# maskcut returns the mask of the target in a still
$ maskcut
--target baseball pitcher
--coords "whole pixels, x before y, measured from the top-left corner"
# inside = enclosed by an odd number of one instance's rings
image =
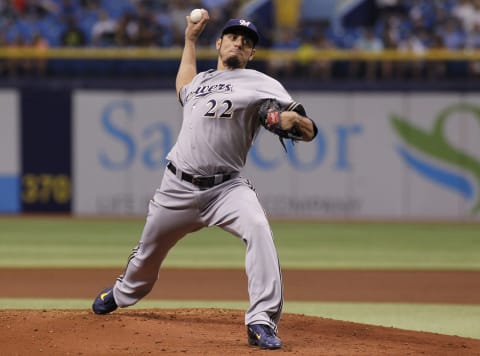
[[[160,267],[170,249],[185,235],[205,227],[218,226],[239,238],[246,246],[245,268],[248,280],[249,307],[245,315],[248,343],[264,349],[278,349],[283,345],[277,334],[283,303],[281,270],[269,222],[251,183],[239,174],[245,164],[248,152],[259,131],[264,128],[279,136],[280,140],[312,141],[317,133],[317,128],[300,103],[295,102],[278,81],[260,72],[245,67],[254,58],[259,35],[254,24],[247,20],[231,19],[225,24],[216,43],[218,58],[217,68],[199,73],[196,66],[196,42],[209,20],[208,12],[203,9],[203,17],[196,24],[187,16],[184,47],[176,79],[176,91],[183,110],[183,123],[176,142],[167,156],[168,162],[161,184],[150,201],[145,225],[138,245],[134,248],[124,272],[117,279],[114,285],[101,291],[91,306],[96,314],[110,313],[118,307],[126,307],[134,304],[149,293],[157,280]]]

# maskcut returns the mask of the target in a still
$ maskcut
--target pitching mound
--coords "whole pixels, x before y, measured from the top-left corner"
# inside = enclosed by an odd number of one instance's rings
[[[117,311],[111,315],[99,316],[88,310],[0,310],[0,342],[3,355],[171,355],[241,355],[260,354],[267,352],[247,345],[242,311],[219,309],[175,309],[130,310],[126,309]],[[299,355],[443,355],[480,355],[480,340],[435,334],[417,332],[290,314],[283,314],[279,335],[283,340],[284,346],[281,350],[269,351],[277,354],[288,353]]]

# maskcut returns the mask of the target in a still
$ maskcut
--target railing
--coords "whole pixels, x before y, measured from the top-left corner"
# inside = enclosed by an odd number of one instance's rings
[[[296,50],[273,50],[257,49],[256,58],[262,60],[267,60],[275,58],[281,59],[304,60],[320,59],[333,61],[337,60],[390,61],[416,61],[420,60],[431,61],[480,61],[480,50],[454,50],[440,49],[430,50],[420,53],[396,50],[386,50],[379,52],[334,49],[318,50],[313,49],[308,51]],[[0,58],[7,59],[19,59],[23,58],[34,59],[62,59],[109,60],[113,59],[126,60],[152,60],[179,59],[183,48],[84,48],[52,48],[46,49],[26,48],[0,47]],[[197,48],[197,58],[201,60],[215,59],[217,54],[216,50],[212,48]]]

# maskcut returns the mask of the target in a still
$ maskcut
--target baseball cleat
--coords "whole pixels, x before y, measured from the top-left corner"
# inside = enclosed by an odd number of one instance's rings
[[[270,326],[261,324],[255,324],[249,325],[247,327],[248,343],[251,345],[258,346],[262,349],[277,349],[281,348],[282,342],[276,335],[274,330]]]
[[[117,309],[117,305],[114,299],[113,292],[113,287],[109,287],[101,291],[94,301],[92,305],[92,309],[94,313],[99,314],[107,314]]]

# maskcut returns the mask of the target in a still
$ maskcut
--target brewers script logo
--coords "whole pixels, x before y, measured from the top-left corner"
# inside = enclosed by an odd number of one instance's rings
[[[472,202],[472,208],[471,212],[476,214],[480,213],[480,163],[479,158],[480,154],[476,157],[448,141],[446,137],[446,124],[449,118],[455,118],[455,114],[464,113],[472,115],[480,126],[480,107],[469,104],[457,104],[448,107],[438,114],[431,131],[427,131],[417,127],[396,115],[392,115],[391,122],[395,130],[402,139],[404,143],[398,146],[398,152],[408,166],[426,178],[458,193],[465,199]],[[478,144],[480,137],[475,140]]]
[[[188,101],[192,96],[195,97],[203,97],[216,93],[228,93],[232,92],[233,85],[229,83],[228,84],[222,83],[218,84],[210,85],[199,86],[192,91],[187,94],[187,98],[186,101]]]

